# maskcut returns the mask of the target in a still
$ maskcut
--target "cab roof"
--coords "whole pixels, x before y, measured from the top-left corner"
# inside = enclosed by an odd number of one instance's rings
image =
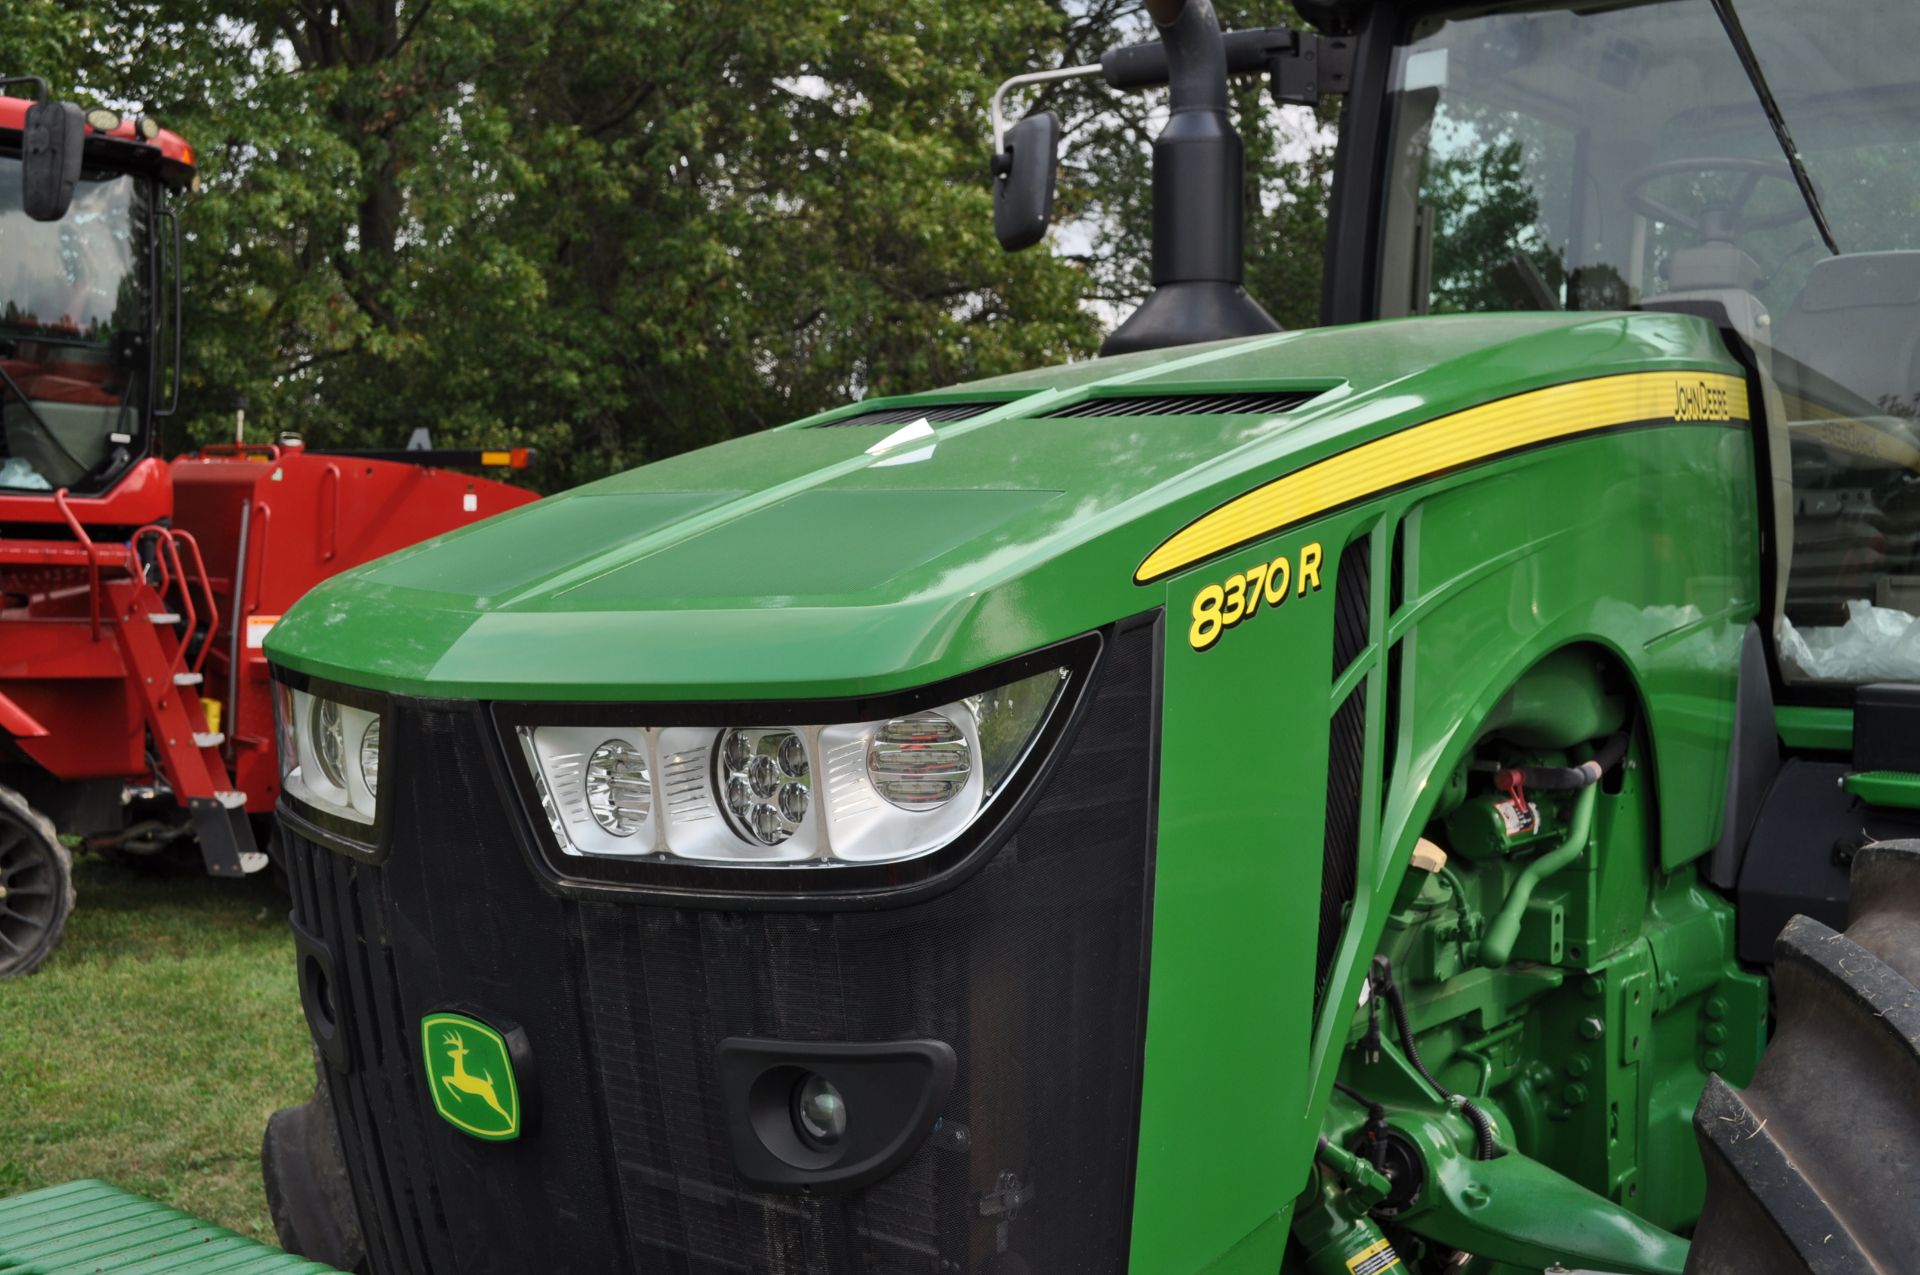
[[[132,171],[154,169],[171,185],[181,189],[190,184],[196,165],[196,156],[193,146],[177,133],[162,128],[151,142],[139,140],[135,130],[135,116],[125,116],[117,128],[107,133],[96,132],[90,124],[87,128],[86,158],[88,162]],[[17,133],[23,129],[27,110],[34,103],[29,99],[0,95],[0,143],[13,142],[7,133]]]

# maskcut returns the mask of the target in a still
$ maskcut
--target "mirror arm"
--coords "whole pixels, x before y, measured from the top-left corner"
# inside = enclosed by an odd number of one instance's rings
[[[0,90],[24,83],[34,87],[33,101],[42,101],[47,99],[50,91],[46,79],[36,75],[0,77]]]
[[[990,99],[990,113],[995,171],[999,176],[1007,128],[1004,111],[1004,100],[1008,90],[1021,86],[1098,75],[1103,72],[1100,64],[1085,65],[1027,73],[1011,77],[997,87]]]

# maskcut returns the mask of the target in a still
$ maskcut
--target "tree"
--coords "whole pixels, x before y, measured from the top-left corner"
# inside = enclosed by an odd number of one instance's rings
[[[1054,250],[1005,255],[992,240],[984,108],[1000,77],[1149,35],[1135,3],[1028,0],[962,7],[935,0],[760,3],[712,0],[694,10],[655,0],[109,0],[84,22],[63,4],[34,0],[79,63],[75,84],[154,113],[197,144],[204,190],[188,203],[188,432],[222,436],[241,397],[251,420],[333,444],[394,444],[425,424],[443,444],[530,444],[543,449],[545,486],[571,483],[867,395],[898,393],[1090,354],[1107,323],[1145,290],[1146,172],[1152,98],[1069,97],[1075,140]],[[1326,150],[1310,115],[1271,108],[1252,85],[1240,97],[1249,154],[1249,284],[1288,323],[1316,315]],[[1221,6],[1241,26],[1280,20],[1278,5]]]

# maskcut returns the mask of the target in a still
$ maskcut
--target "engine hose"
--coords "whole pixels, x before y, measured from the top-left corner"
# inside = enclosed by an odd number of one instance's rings
[[[1522,927],[1527,906],[1540,882],[1575,862],[1584,851],[1592,826],[1598,786],[1587,786],[1576,799],[1566,835],[1559,846],[1537,857],[1523,869],[1487,930],[1480,947],[1479,960],[1482,967],[1498,969],[1507,964]]]
[[[1622,731],[1604,741],[1594,757],[1574,767],[1539,766],[1512,768],[1504,773],[1514,774],[1524,788],[1543,791],[1576,791],[1591,787],[1624,758],[1628,745],[1628,734]]]
[[[1469,1099],[1448,1090],[1427,1067],[1420,1053],[1401,991],[1392,978],[1390,962],[1384,956],[1375,959],[1377,989],[1385,996],[1408,1061],[1419,1075],[1447,1102],[1458,1109],[1474,1128],[1476,1135],[1476,1160],[1495,1159],[1497,1152],[1494,1127],[1490,1116]]]

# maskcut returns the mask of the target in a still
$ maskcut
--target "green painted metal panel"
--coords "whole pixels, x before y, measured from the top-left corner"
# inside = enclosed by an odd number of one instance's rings
[[[1788,748],[1823,751],[1848,752],[1852,748],[1853,718],[1851,709],[1828,707],[1782,706],[1775,709],[1776,727],[1782,741]]]
[[[1259,483],[1446,413],[1567,380],[1648,369],[1736,371],[1706,324],[1680,316],[1650,315],[1473,316],[1314,330],[1020,374],[1025,395],[979,417],[937,425],[929,453],[870,455],[871,431],[779,428],[650,465],[332,579],[305,596],[268,639],[272,658],[308,673],[388,690],[448,696],[597,699],[694,699],[861,694],[935,681],[1144,609],[1151,595],[1132,584],[1132,571],[1172,531]],[[760,571],[727,588],[728,561],[714,560],[700,597],[682,599],[648,584],[642,567],[625,597],[595,591],[597,581],[744,520],[779,526],[778,507],[805,492],[892,491],[931,524],[979,523],[972,535],[848,593],[846,573],[815,571],[775,596]],[[1286,416],[1045,419],[1045,413],[1090,393],[1257,385],[1335,386]],[[769,547],[768,557],[806,555],[819,534],[840,548],[862,536],[795,523],[789,542]],[[1059,492],[1054,498],[984,516],[983,491]],[[898,529],[861,525],[870,552]],[[496,579],[487,572],[511,547],[512,570]]]
[[[1545,654],[1581,642],[1612,652],[1633,676],[1659,767],[1657,855],[1671,867],[1701,855],[1718,835],[1740,636],[1760,604],[1751,435],[1725,427],[1634,430],[1581,439],[1457,473],[1227,555],[1169,580],[1162,802],[1134,1256],[1136,1270],[1196,1271],[1299,1192],[1369,955],[1377,949],[1395,889],[1443,788],[1506,689]],[[1328,716],[1349,686],[1367,684],[1371,738],[1384,737],[1388,642],[1402,643],[1396,746],[1369,750],[1363,781],[1360,885],[1319,1019],[1313,1017],[1311,903],[1319,891],[1326,804]],[[1257,612],[1203,652],[1191,649],[1185,621],[1200,590],[1237,570],[1320,543],[1328,566],[1362,532],[1374,546],[1374,644],[1335,686],[1326,591]],[[1388,549],[1398,532],[1404,557],[1403,598],[1395,610]]]
[[[252,1275],[328,1275],[334,1269],[283,1252],[98,1180],[82,1180],[0,1200],[0,1270],[12,1275]]]

